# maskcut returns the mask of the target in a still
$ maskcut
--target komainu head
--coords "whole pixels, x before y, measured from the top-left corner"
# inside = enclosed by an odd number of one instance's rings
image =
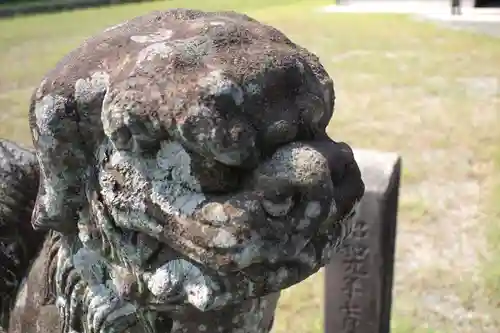
[[[60,250],[49,283],[69,332],[83,325],[98,333],[113,327],[115,333],[136,322],[145,327],[154,322],[155,313],[167,313],[174,317],[190,308],[206,311],[278,291],[301,281],[321,268],[348,232],[349,222],[365,189],[349,145],[332,141],[324,132],[333,112],[335,96],[332,81],[315,55],[295,44],[279,31],[243,15],[231,12],[210,13],[191,10],[175,9],[141,16],[108,29],[85,42],[61,61],[45,78],[32,97],[31,128],[41,170],[41,184],[33,218],[34,227],[55,230]]]

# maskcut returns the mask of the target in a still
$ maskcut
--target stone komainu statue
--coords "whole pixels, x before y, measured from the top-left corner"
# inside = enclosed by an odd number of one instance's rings
[[[30,109],[30,124],[36,155],[5,141],[2,156],[1,257],[3,323],[9,333],[143,333],[258,333],[269,333],[280,291],[319,271],[349,232],[350,220],[365,189],[349,146],[330,140],[324,131],[334,111],[334,85],[316,56],[290,41],[282,32],[234,12],[208,13],[194,10],[177,9],[145,15],[110,28],[83,43],[48,73],[33,94]]]

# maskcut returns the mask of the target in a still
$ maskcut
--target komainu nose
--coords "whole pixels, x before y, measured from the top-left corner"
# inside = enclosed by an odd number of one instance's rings
[[[349,214],[356,203],[360,200],[363,195],[365,190],[365,186],[362,179],[360,170],[354,158],[353,152],[350,146],[343,142],[336,142],[327,138],[321,140],[307,143],[323,154],[323,156],[327,159],[333,185],[335,189],[335,201],[337,205],[337,217],[342,218]]]

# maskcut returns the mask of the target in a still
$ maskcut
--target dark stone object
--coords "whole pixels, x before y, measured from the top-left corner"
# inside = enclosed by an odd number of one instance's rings
[[[14,303],[17,291],[22,280],[26,276],[30,262],[37,253],[42,245],[45,233],[33,230],[30,222],[31,216],[38,190],[39,177],[37,161],[34,152],[9,141],[0,140],[0,312],[0,330],[8,325],[10,309]]]
[[[325,269],[325,333],[389,333],[392,296],[392,287],[400,179],[401,161],[400,157],[396,154],[362,150],[355,150],[355,158],[361,170],[362,176],[366,189],[353,222],[353,229],[350,237],[346,239]]]
[[[40,182],[31,220],[34,229],[49,232],[23,283],[10,316],[8,333],[200,333],[269,333],[280,291],[309,277],[323,267],[348,234],[356,206],[365,189],[350,146],[330,139],[325,132],[333,113],[335,97],[332,81],[316,56],[288,39],[284,34],[245,15],[232,12],[205,12],[181,8],[155,12],[118,24],[89,39],[61,60],[43,79],[32,95],[29,114],[32,137],[40,172]]]

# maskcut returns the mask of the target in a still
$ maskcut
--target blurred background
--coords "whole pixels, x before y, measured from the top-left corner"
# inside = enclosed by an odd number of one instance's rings
[[[179,0],[126,3],[110,0],[100,7],[69,10],[76,1],[2,0],[0,6],[0,62],[0,137],[31,145],[27,117],[29,96],[45,73],[63,56],[86,38],[106,27],[153,10],[182,7],[210,10],[237,10],[280,29],[294,41],[317,54],[334,80],[337,97],[336,111],[329,126],[330,137],[350,143],[353,147],[398,152],[404,159],[397,241],[392,329],[393,333],[500,333],[500,37],[500,17],[498,9],[479,9],[465,0],[462,16],[450,16],[450,1],[414,1],[405,7],[399,1],[354,0],[338,5],[332,1],[312,0]],[[273,332],[319,333],[323,331],[323,273],[320,272],[302,283],[284,291]]]

